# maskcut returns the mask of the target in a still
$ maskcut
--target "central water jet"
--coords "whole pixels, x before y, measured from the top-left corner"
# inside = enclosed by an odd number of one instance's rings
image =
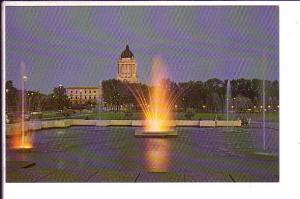
[[[145,118],[145,122],[144,129],[140,130],[136,130],[135,136],[140,137],[162,137],[177,136],[177,133],[174,128],[172,128],[173,118],[172,109],[174,106],[176,101],[181,93],[176,93],[172,92],[168,86],[166,81],[162,81],[166,78],[166,67],[160,58],[156,57],[153,59],[152,70],[152,77],[151,82],[152,86],[149,90],[149,98],[147,102],[146,98],[141,90],[141,89],[131,87],[130,90],[133,94],[138,102],[144,114]]]

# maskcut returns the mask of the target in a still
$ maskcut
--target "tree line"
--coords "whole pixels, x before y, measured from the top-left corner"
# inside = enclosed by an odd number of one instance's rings
[[[61,110],[69,108],[71,104],[66,94],[66,90],[63,86],[59,86],[54,88],[52,92],[49,94],[44,94],[38,91],[35,91],[25,90],[24,95],[25,93],[25,107],[26,111],[31,111],[29,112],[38,111]],[[20,111],[21,107],[21,99],[22,91],[17,89],[13,84],[12,80],[8,80],[7,82],[6,80],[6,110],[9,112],[13,112]]]
[[[164,79],[160,82],[170,93],[178,97],[173,108],[177,111],[185,111],[192,109],[198,112],[223,112],[226,108],[226,87],[228,80],[223,81],[214,77],[204,82],[200,81],[176,82],[169,79]],[[263,88],[263,81],[258,79],[247,79],[241,78],[230,80],[230,89],[231,93],[229,97],[230,104],[230,108],[236,111],[240,111],[248,109],[254,109],[261,110],[263,92],[265,92],[265,96],[266,108],[271,110],[278,109],[279,101],[279,83],[277,80],[273,81],[265,80],[265,88]],[[149,101],[149,91],[154,87],[149,85],[138,83],[132,84],[114,79],[102,81],[102,106],[109,110],[119,111],[127,110],[131,111],[140,110],[139,105],[133,94],[132,89],[138,89],[145,97],[146,101]],[[44,94],[38,91],[26,91],[25,103],[28,111],[34,111],[62,110],[73,107],[66,93],[66,90],[62,85],[54,88],[50,94]],[[14,87],[13,82],[9,80],[6,83],[6,105],[7,111],[19,111],[21,100],[21,91]]]
[[[226,90],[228,80],[223,81],[214,77],[204,82],[200,81],[195,81],[181,82],[177,83],[169,79],[164,79],[160,82],[165,88],[169,90],[169,93],[177,94],[181,93],[177,100],[177,102],[174,107],[178,111],[187,111],[188,109],[192,109],[198,112],[223,112],[226,108],[227,91]],[[229,97],[230,109],[235,111],[252,110],[262,110],[262,105],[263,91],[265,94],[266,108],[271,111],[272,110],[278,109],[279,101],[279,83],[277,80],[273,81],[265,80],[265,88],[263,88],[263,81],[259,79],[247,79],[242,78],[230,80],[230,93]],[[102,82],[103,100],[104,106],[109,109],[115,111],[131,109],[139,109],[139,106],[134,96],[131,91],[132,88],[138,88],[140,93],[142,93],[148,101],[149,99],[149,90],[151,90],[151,86],[139,83],[135,84],[124,82],[114,79],[110,79]]]

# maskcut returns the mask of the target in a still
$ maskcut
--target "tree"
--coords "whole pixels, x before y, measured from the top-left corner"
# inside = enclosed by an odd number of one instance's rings
[[[66,94],[66,89],[62,86],[61,85],[59,86],[54,88],[53,91],[53,96],[54,100],[55,108],[59,110],[63,110],[64,108],[68,108],[70,105],[71,104],[69,99],[67,95]]]
[[[224,110],[224,104],[226,91],[226,87],[224,82],[216,78],[212,78],[214,79],[210,79],[205,82],[204,85],[206,87],[208,95],[207,96],[206,101],[208,108],[210,108],[211,111],[215,111],[215,112]]]
[[[16,111],[17,107],[17,98],[18,98],[17,96],[18,92],[16,88],[14,86],[12,81],[11,80],[7,80],[9,81],[6,81],[6,90],[5,88],[6,96],[6,107],[7,109],[5,110],[9,112]]]
[[[26,93],[27,101],[26,99],[27,103],[27,106],[29,111],[41,111],[42,109],[42,97],[45,95],[43,94],[38,91],[27,91]]]
[[[253,106],[251,99],[247,97],[242,96],[238,96],[235,101],[235,105],[236,109],[240,111],[250,108],[254,107]]]

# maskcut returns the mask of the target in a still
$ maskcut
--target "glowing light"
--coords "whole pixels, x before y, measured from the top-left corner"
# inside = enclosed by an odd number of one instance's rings
[[[33,148],[32,141],[32,139],[30,135],[25,136],[25,137],[23,140],[22,137],[21,132],[14,133],[14,136],[12,138],[11,148],[14,149],[29,149]]]
[[[170,140],[162,139],[148,139],[146,142],[146,149],[145,159],[146,169],[150,172],[166,172],[169,170],[170,164],[170,157],[171,145]]]
[[[144,114],[146,122],[145,129],[146,131],[159,132],[170,131],[170,125],[169,121],[173,119],[172,108],[174,107],[177,100],[180,96],[184,90],[177,91],[169,89],[167,81],[163,81],[166,77],[166,66],[158,56],[153,59],[152,70],[152,87],[148,91],[149,97],[145,96],[142,87],[135,84],[133,85],[129,85],[129,88],[138,102]]]
[[[21,85],[22,97],[22,101],[21,99],[22,104],[21,106],[22,110],[20,126],[20,128],[14,130],[16,131],[13,134],[12,142],[11,144],[12,148],[19,149],[28,149],[32,148],[32,139],[30,135],[29,137],[28,131],[26,134],[25,129],[25,87],[25,83],[28,79],[29,78],[25,75],[25,63],[23,62],[22,61],[20,65],[21,73],[21,79],[23,80]]]

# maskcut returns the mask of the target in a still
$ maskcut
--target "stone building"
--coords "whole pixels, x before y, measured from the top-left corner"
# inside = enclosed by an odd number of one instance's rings
[[[117,79],[123,81],[127,81],[131,83],[136,83],[138,82],[137,71],[137,63],[133,53],[130,50],[128,45],[126,45],[126,47],[124,51],[122,52],[117,64]]]
[[[78,86],[80,87],[70,87],[66,88],[66,93],[70,100],[72,104],[86,104],[87,102],[94,103],[99,103],[101,99],[101,93],[102,95],[101,87],[92,86],[86,87]]]
[[[89,86],[83,87],[85,86],[70,87],[66,88],[66,93],[70,100],[72,104],[85,104],[89,102],[100,104],[102,101],[102,92],[101,81],[100,81],[98,86]],[[137,63],[133,53],[130,50],[128,45],[127,44],[125,49],[121,54],[117,63],[118,67],[117,72],[117,79],[122,81],[126,81],[132,83],[138,83],[137,70]]]

